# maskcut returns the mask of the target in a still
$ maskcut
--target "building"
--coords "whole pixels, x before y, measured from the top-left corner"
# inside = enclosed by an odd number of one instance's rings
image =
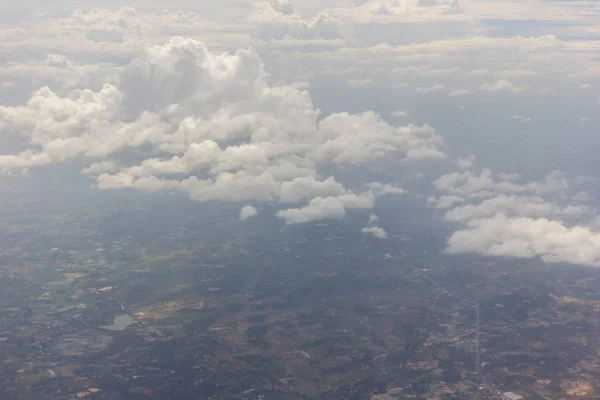
[[[523,400],[523,397],[515,393],[511,392],[506,392],[502,394],[502,396],[503,400]]]

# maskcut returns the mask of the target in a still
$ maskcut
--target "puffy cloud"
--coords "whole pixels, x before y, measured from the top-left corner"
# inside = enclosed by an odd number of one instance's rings
[[[383,184],[378,182],[374,182],[367,185],[371,192],[376,196],[380,196],[390,194],[403,194],[407,192],[403,189],[390,184]]]
[[[71,61],[65,55],[59,54],[48,54],[46,60],[45,59],[45,64],[51,67],[66,69],[70,68],[72,65]]]
[[[529,117],[525,117],[517,114],[512,116],[512,119],[522,122],[530,122],[531,120],[531,118]]]
[[[547,217],[577,218],[592,214],[596,211],[585,206],[575,205],[560,206],[553,204],[538,197],[516,196],[499,195],[476,204],[469,204],[455,208],[446,213],[445,219],[449,221],[462,222],[481,218],[492,217],[497,214],[502,214],[510,217],[515,216],[520,216],[536,218]]]
[[[272,86],[258,54],[252,49],[216,54],[209,51],[203,43],[175,36],[166,44],[147,48],[125,68],[117,82],[104,84],[100,90],[74,90],[63,96],[47,87],[37,90],[24,106],[0,106],[0,130],[26,144],[22,152],[0,155],[0,172],[10,173],[33,167],[76,159],[90,161],[83,172],[95,178],[97,188],[131,188],[148,191],[161,190],[178,190],[186,192],[195,200],[272,201],[283,204],[301,204],[301,208],[284,210],[279,215],[289,223],[344,216],[347,209],[367,209],[372,207],[374,197],[388,193],[403,193],[401,189],[385,183],[372,183],[365,194],[356,194],[339,183],[331,172],[348,165],[359,165],[380,160],[430,159],[443,158],[443,140],[430,125],[392,127],[380,115],[370,111],[359,114],[336,113],[323,117],[313,104],[309,93],[300,85]],[[69,59],[49,56],[47,61],[58,67],[71,68]],[[101,15],[82,15],[83,23],[94,25]],[[129,20],[125,17],[110,20],[112,25],[128,27]],[[321,170],[329,171],[326,179],[321,178]]]
[[[466,200],[462,197],[458,196],[447,195],[443,195],[438,198],[432,197],[428,198],[428,203],[432,206],[438,209],[447,209],[453,206],[458,203],[462,203]]]
[[[154,30],[162,28],[173,29],[177,27],[199,27],[203,25],[211,26],[212,24],[193,12],[178,11],[172,12],[165,10],[155,13],[140,13],[134,7],[126,6],[116,10],[95,8],[87,12],[80,9],[74,10],[69,17],[51,21],[57,27],[73,29],[84,29],[87,35],[98,36],[100,40],[88,39],[94,41],[120,42],[114,40],[115,37],[122,38],[129,35],[138,36],[145,30]]]
[[[370,224],[375,223],[379,221],[379,218],[374,214],[370,214],[369,216],[368,223]]]
[[[82,172],[86,174],[90,174],[99,175],[105,173],[115,172],[119,170],[119,166],[113,161],[107,160],[108,161],[103,161],[91,164],[90,166],[83,169]]]
[[[329,11],[338,17],[358,23],[378,22],[387,23],[419,20],[423,21],[442,20],[452,21],[465,19],[459,15],[463,12],[458,0],[411,0],[407,1],[403,0],[370,0],[359,6],[333,9]]]
[[[42,53],[63,53],[80,62],[85,61],[96,64],[100,61],[118,65],[124,60],[133,56],[142,48],[148,45],[164,42],[174,35],[199,34],[206,40],[218,39],[228,41],[237,36],[238,42],[241,37],[226,24],[208,21],[195,12],[178,11],[140,12],[129,6],[118,9],[106,9],[76,10],[69,13],[70,9],[64,9],[60,12],[53,10],[51,14],[68,15],[64,17],[49,17],[40,12],[37,16],[27,15],[28,23],[18,30],[6,31],[0,25],[0,41],[12,61],[31,61],[31,54]],[[25,46],[34,50],[24,54],[20,49]],[[249,43],[249,39],[242,41],[244,45]],[[149,9],[145,3],[143,9]]]
[[[259,214],[256,208],[252,206],[248,205],[246,205],[240,210],[239,219],[242,220],[246,220],[255,216]]]
[[[459,89],[451,91],[448,95],[451,97],[457,97],[471,95],[472,93],[470,90],[466,89]]]
[[[95,8],[88,12],[78,9],[73,12],[70,19],[64,21],[65,24],[90,26],[107,26],[124,28],[136,24],[136,12],[134,8],[128,6],[115,11],[104,9]]]
[[[405,111],[401,110],[398,110],[393,112],[390,114],[394,117],[405,117],[409,114]]]
[[[500,214],[490,218],[473,220],[464,228],[452,234],[448,241],[447,251],[451,253],[473,253],[492,256],[502,256],[524,258],[540,257],[544,262],[552,262],[600,266],[600,232],[581,226],[567,226],[563,222],[544,218],[538,219],[523,217],[511,218]]]
[[[395,128],[384,122],[379,115],[372,112],[367,112],[357,115],[350,115],[346,113],[332,114],[320,122],[320,131],[322,135],[323,141],[317,151],[317,157],[323,161],[331,161],[337,164],[357,164],[382,158],[392,154],[405,153],[408,159],[437,158],[444,158],[443,153],[439,150],[443,144],[443,139],[437,135],[434,129],[428,125],[420,127],[411,124],[405,127]]]
[[[317,197],[311,200],[307,206],[301,208],[281,210],[277,212],[277,216],[284,219],[288,225],[291,224],[303,223],[327,219],[342,219],[346,214],[346,210],[351,209],[370,209],[373,205],[371,196],[366,195],[358,196],[352,194],[336,197]]]
[[[483,90],[493,92],[509,91],[513,93],[522,93],[528,90],[528,86],[519,86],[512,83],[508,79],[503,79],[494,83],[490,83],[482,84],[479,89]]]
[[[462,157],[456,160],[456,164],[462,169],[469,169],[475,166],[476,162],[476,159],[473,155],[465,157]]]
[[[283,14],[286,15],[290,15],[294,14],[294,9],[291,1],[289,0],[270,0],[269,2],[272,8],[278,12]]]
[[[430,87],[422,88],[420,87],[415,90],[416,93],[421,94],[426,94],[438,92],[446,90],[445,86],[441,84],[435,84],[434,86]]]
[[[376,226],[374,227],[365,227],[361,229],[361,232],[364,233],[371,234],[377,238],[382,239],[387,239],[387,235],[386,231],[382,228]]]
[[[542,181],[521,183],[522,177],[517,174],[494,174],[490,169],[484,169],[479,173],[475,171],[475,159],[462,163],[464,171],[445,175],[433,182],[434,186],[444,194],[438,198],[433,197],[427,200],[434,207],[447,210],[444,219],[461,225],[447,241],[447,251],[451,253],[472,253],[484,255],[526,258],[540,257],[543,261],[600,266],[600,250],[596,247],[600,238],[600,233],[586,223],[594,220],[598,209],[579,204],[589,199],[580,192],[569,195],[572,186],[564,173],[557,171],[550,174]],[[573,185],[582,184],[582,179],[573,179]]]
[[[535,193],[539,194],[557,192],[564,190],[569,188],[569,183],[562,171],[556,171],[550,174],[541,182],[532,182],[520,184],[514,182],[514,179],[506,179],[507,175],[496,176],[490,169],[484,168],[479,172],[471,169],[460,172],[456,172],[444,175],[432,182],[432,183],[438,190],[455,195],[465,196],[474,198],[489,197],[502,193]]]
[[[304,41],[309,40],[337,40],[342,38],[340,31],[340,21],[332,16],[327,12],[323,12],[316,15],[311,21],[304,20],[299,14],[295,13],[291,2],[287,1],[271,1],[259,0],[253,2],[253,11],[249,17],[249,21],[257,24],[258,31],[257,38],[264,40],[300,40]]]
[[[312,176],[306,177],[299,177],[287,182],[283,182],[281,185],[280,201],[284,203],[300,203],[318,197],[324,197],[339,196],[349,194],[349,192],[344,186],[337,182],[334,177],[330,177],[323,181],[318,181]]]

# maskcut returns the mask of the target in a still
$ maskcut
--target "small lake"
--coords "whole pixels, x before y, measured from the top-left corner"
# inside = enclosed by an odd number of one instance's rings
[[[103,329],[114,331],[123,331],[129,326],[135,323],[135,322],[134,318],[129,315],[125,314],[115,317],[113,324],[105,326],[101,326],[102,330]]]

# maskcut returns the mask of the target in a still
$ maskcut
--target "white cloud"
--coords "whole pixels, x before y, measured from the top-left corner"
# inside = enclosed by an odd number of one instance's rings
[[[258,33],[256,37],[262,40],[298,40],[307,41],[323,39],[326,40],[335,40],[342,39],[340,28],[340,21],[330,15],[327,11],[319,13],[311,20],[305,20],[299,14],[295,12],[290,2],[272,1],[259,0],[253,2],[253,10],[248,19],[257,25]]]
[[[451,253],[473,253],[492,256],[503,256],[523,258],[539,257],[546,262],[554,262],[600,266],[600,232],[581,226],[568,226],[558,220],[538,219],[523,217],[511,218],[500,214],[490,218],[473,220],[463,229],[456,232],[449,238],[447,251]]]
[[[285,219],[286,224],[304,223],[324,219],[342,219],[346,214],[346,210],[343,203],[339,199],[332,197],[326,198],[316,198],[311,200],[310,204],[302,208],[282,210],[277,212],[278,217]]]
[[[476,162],[476,158],[472,155],[464,157],[457,159],[455,163],[462,169],[469,169],[475,166]]]
[[[407,192],[403,189],[390,184],[384,184],[377,182],[373,182],[367,185],[367,186],[372,193],[376,196],[380,196],[390,194],[403,194]]]
[[[389,24],[387,23],[417,21],[467,21],[462,15],[462,10],[457,0],[434,0],[425,2],[415,1],[391,0],[370,0],[359,6],[342,7],[331,9],[328,11],[340,18],[357,24],[380,23]]]
[[[449,95],[451,97],[455,97],[471,95],[472,93],[470,90],[466,89],[458,89],[450,92]]]
[[[491,71],[488,69],[479,69],[468,72],[464,75],[467,77],[479,77],[489,75],[491,74]]]
[[[581,123],[586,123],[590,121],[590,118],[586,117],[582,117],[580,120]]]
[[[370,214],[369,216],[368,223],[370,224],[375,223],[379,221],[379,218],[374,214]]]
[[[405,127],[393,128],[383,121],[379,115],[372,112],[366,112],[358,115],[350,115],[345,113],[333,114],[322,120],[320,124],[320,130],[323,142],[317,151],[317,155],[321,161],[331,161],[337,164],[357,164],[383,158],[389,155],[404,152],[409,159],[419,159],[428,158],[433,159],[445,157],[439,149],[443,146],[443,139],[428,125],[420,127],[411,124]]]
[[[305,177],[298,177],[290,181],[281,183],[280,201],[284,203],[297,203],[304,202],[317,197],[324,197],[339,196],[349,194],[349,191],[341,184],[337,182],[334,177],[330,177],[323,181],[318,181],[312,176]]]
[[[393,112],[390,114],[394,117],[405,117],[409,114],[408,113],[402,110],[398,110]]]
[[[240,210],[239,219],[242,220],[246,220],[255,216],[259,214],[256,208],[252,206],[248,205],[246,205]]]
[[[401,189],[385,183],[373,183],[370,193],[358,194],[342,186],[330,172],[327,179],[320,178],[320,171],[347,165],[360,165],[380,160],[393,161],[443,158],[443,140],[430,125],[391,126],[380,115],[370,111],[359,114],[335,113],[323,117],[303,85],[272,85],[257,53],[253,49],[239,50],[234,53],[212,53],[202,42],[174,36],[167,44],[148,47],[126,66],[116,81],[104,84],[100,90],[79,89],[60,94],[47,87],[37,90],[24,106],[0,106],[0,130],[26,145],[22,152],[0,155],[0,172],[12,173],[33,167],[79,159],[89,163],[83,172],[95,178],[97,188],[132,188],[146,191],[163,190],[187,192],[194,200],[273,201],[282,204],[300,204],[299,208],[283,210],[279,215],[289,223],[344,216],[348,209],[371,209],[374,196],[389,193],[402,193]],[[85,13],[78,16],[78,24],[97,25],[96,19],[108,19],[111,26],[130,26],[127,17],[117,18]],[[68,57],[50,56],[45,60],[55,68],[70,70],[74,66]]]
[[[440,191],[464,197],[479,198],[485,198],[494,196],[500,194],[519,194],[523,193],[540,194],[559,192],[569,188],[569,183],[564,174],[560,171],[556,171],[550,174],[541,182],[532,182],[520,184],[511,180],[503,179],[495,175],[490,169],[484,168],[479,172],[472,170],[468,170],[446,174],[435,180],[432,184]],[[501,177],[505,178],[506,174]]]
[[[527,258],[540,257],[543,261],[600,266],[600,249],[594,248],[600,239],[600,234],[587,224],[595,219],[598,209],[580,204],[588,199],[581,191],[570,196],[572,186],[581,185],[582,179],[573,179],[571,184],[564,173],[556,170],[541,181],[521,183],[522,177],[517,174],[496,174],[485,168],[478,173],[475,169],[475,160],[464,164],[464,171],[444,175],[432,183],[442,193],[441,197],[428,199],[429,204],[441,209],[446,209],[444,220],[461,224],[448,240],[447,251],[451,253],[473,253],[482,255]]]
[[[422,94],[426,94],[438,92],[446,90],[445,86],[441,84],[435,84],[434,86],[430,87],[422,88],[420,87],[415,90],[415,93]]]
[[[588,83],[583,83],[578,86],[579,89],[584,90],[588,90],[592,88],[592,85]]]
[[[269,2],[272,8],[276,10],[276,11],[285,15],[290,15],[294,14],[294,9],[291,1],[289,0],[270,0]]]
[[[520,216],[536,218],[547,217],[579,218],[585,215],[593,214],[595,210],[582,206],[576,205],[560,206],[553,204],[538,197],[497,195],[499,196],[484,200],[477,204],[469,204],[455,208],[447,212],[445,216],[446,220],[455,222],[466,221],[481,218],[491,217],[497,214],[502,214],[510,217],[515,216]]]
[[[447,209],[453,206],[458,203],[462,203],[466,200],[462,197],[458,196],[447,195],[443,195],[438,198],[432,197],[428,198],[428,203],[434,207],[438,209]]]
[[[364,195],[360,196],[352,195],[347,195],[336,197],[317,197],[311,200],[307,206],[301,208],[281,210],[277,212],[277,216],[284,219],[288,225],[290,224],[303,223],[327,219],[340,219],[344,217],[348,209],[370,209],[373,205],[371,197]]]
[[[371,79],[367,78],[363,79],[357,80],[349,80],[348,83],[350,86],[354,86],[359,87],[372,85],[374,83]]]
[[[104,173],[117,172],[120,168],[115,162],[107,160],[108,161],[103,161],[91,164],[90,166],[83,169],[82,172],[86,174],[90,174],[99,175]]]
[[[386,231],[382,228],[378,227],[374,226],[376,227],[366,227],[362,228],[361,232],[371,234],[377,238],[382,239],[387,239],[387,235]]]
[[[519,86],[515,85],[505,78],[494,83],[488,83],[480,85],[480,89],[483,90],[492,92],[509,91],[513,93],[522,93],[528,90],[528,86]]]
[[[531,120],[531,118],[529,117],[525,117],[517,114],[512,116],[512,119],[522,122],[530,122]]]

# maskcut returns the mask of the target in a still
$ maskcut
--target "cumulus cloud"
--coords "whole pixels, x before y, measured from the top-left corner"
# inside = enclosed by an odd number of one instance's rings
[[[484,168],[479,171],[472,169],[446,174],[437,179],[432,183],[437,190],[454,195],[476,198],[485,198],[494,196],[500,194],[506,194],[531,193],[540,194],[558,192],[569,188],[569,183],[562,171],[556,171],[546,176],[545,181],[520,183],[510,179],[506,179],[506,175],[498,176],[488,168]]]
[[[530,122],[531,120],[531,118],[530,117],[526,117],[516,114],[512,116],[512,119],[522,122]]]
[[[249,17],[249,21],[256,24],[258,29],[257,38],[264,40],[337,40],[342,38],[340,30],[340,21],[330,15],[327,11],[319,13],[311,20],[305,20],[300,15],[295,12],[291,2],[287,1],[271,1],[259,0],[253,2],[253,11]]]
[[[371,85],[374,83],[371,79],[367,78],[366,79],[356,80],[349,80],[348,83],[350,86],[354,86],[358,87]]]
[[[462,197],[458,196],[447,195],[443,195],[438,198],[434,197],[428,198],[428,204],[438,209],[447,209],[453,206],[458,203],[462,203],[466,200]]]
[[[448,94],[450,97],[454,97],[467,96],[472,94],[473,93],[469,90],[467,89],[458,89],[452,91]]]
[[[403,189],[392,184],[384,184],[377,182],[373,182],[367,185],[371,192],[376,196],[380,196],[390,194],[403,194],[407,192]]]
[[[309,204],[301,208],[281,210],[277,212],[277,216],[285,220],[287,225],[329,219],[341,219],[346,215],[346,211],[350,209],[371,209],[373,206],[372,196],[366,195],[358,196],[353,194],[336,197],[317,197],[311,200]]]
[[[361,232],[364,233],[371,234],[377,238],[382,239],[387,239],[387,235],[386,231],[382,228],[376,226],[374,227],[365,227],[361,229]]]
[[[296,178],[291,181],[283,182],[281,185],[280,201],[284,203],[300,203],[318,197],[322,197],[339,196],[349,194],[349,191],[341,184],[337,182],[334,177],[330,177],[323,181],[318,181],[312,176],[300,177]]]
[[[595,210],[584,206],[576,205],[572,205],[560,206],[544,200],[539,197],[498,195],[498,196],[484,200],[479,203],[466,205],[457,207],[447,212],[444,218],[449,221],[462,222],[480,218],[493,217],[494,215],[501,214],[509,216],[520,216],[536,218],[547,217],[572,218],[579,218],[585,215],[593,215]]]
[[[581,195],[582,191],[577,191],[571,195],[575,186],[580,185],[581,179],[569,180],[563,172],[555,171],[541,181],[523,182],[519,174],[496,174],[485,168],[477,173],[474,159],[468,162],[460,162],[465,169],[461,172],[446,174],[432,183],[442,196],[428,198],[428,203],[437,208],[447,210],[443,219],[460,225],[448,240],[446,250],[451,253],[473,253],[482,255],[527,258],[540,257],[543,261],[600,266],[600,250],[596,247],[600,238],[600,233],[585,223],[595,219],[598,209],[582,204],[588,198]]]
[[[491,74],[491,71],[488,69],[476,69],[465,74],[466,77],[478,77],[485,76]]]
[[[473,253],[492,256],[503,256],[523,258],[539,257],[546,262],[580,264],[600,267],[600,232],[581,226],[568,226],[558,220],[538,219],[523,217],[511,218],[501,214],[491,218],[471,220],[467,227],[452,234],[448,241],[447,251],[451,253]]]
[[[246,220],[253,217],[258,215],[258,212],[256,208],[252,206],[249,205],[245,205],[240,211],[239,218],[241,220]]]
[[[270,0],[269,3],[273,9],[282,14],[286,15],[290,15],[294,14],[294,9],[291,1],[289,0]]]
[[[512,83],[508,79],[503,79],[493,83],[487,83],[480,85],[480,89],[485,91],[494,92],[508,91],[514,93],[522,93],[528,90],[528,86],[519,86]]]
[[[441,84],[435,84],[434,86],[430,87],[422,88],[420,87],[415,90],[416,93],[421,94],[426,94],[438,92],[446,90],[445,86]]]
[[[100,90],[80,89],[61,95],[46,87],[37,90],[24,106],[0,106],[0,127],[6,134],[28,144],[21,152],[0,155],[0,172],[13,173],[29,168],[76,159],[90,162],[83,172],[95,178],[97,187],[102,189],[131,188],[148,191],[161,190],[178,190],[186,192],[195,200],[268,201],[303,206],[280,211],[279,215],[289,223],[343,217],[348,209],[372,208],[374,196],[404,191],[390,184],[378,182],[370,184],[368,192],[357,194],[345,187],[330,173],[323,178],[320,171],[365,164],[380,160],[395,161],[443,158],[443,140],[430,125],[391,126],[379,114],[369,111],[358,114],[336,113],[324,116],[314,107],[310,94],[300,85],[274,86],[270,84],[261,59],[253,49],[238,50],[234,53],[211,53],[203,43],[190,39],[175,37],[165,44],[148,47],[123,70],[118,82],[104,84]],[[60,57],[48,57],[53,65],[68,66],[70,60]],[[121,22],[114,22],[117,26],[130,23],[126,18]]]
[[[367,23],[370,21],[386,23],[398,22],[410,20],[445,20],[450,21],[463,20],[460,15],[463,11],[458,0],[433,0],[429,1],[415,0],[406,1],[404,0],[370,0],[359,6],[339,8],[332,9],[331,12],[340,17],[359,23]]]

